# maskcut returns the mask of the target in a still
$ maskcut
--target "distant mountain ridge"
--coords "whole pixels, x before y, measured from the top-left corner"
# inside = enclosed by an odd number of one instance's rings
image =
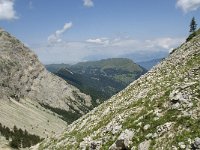
[[[145,62],[150,60],[162,58],[166,58],[169,54],[169,52],[165,50],[155,51],[139,50],[141,51],[138,51],[124,55],[121,56],[127,58],[128,58],[134,61],[135,62]]]
[[[138,64],[148,70],[149,70],[154,66],[161,62],[164,58],[157,58],[159,59],[154,59],[146,61],[138,62],[136,63]]]
[[[56,64],[48,65],[45,67],[50,71],[51,71],[55,74],[64,79],[69,83],[75,86],[81,90],[83,92],[89,95],[93,98],[93,102],[94,106],[98,105],[98,103],[103,101],[109,98],[113,95],[125,88],[127,85],[139,77],[147,71],[132,61],[132,60],[124,58],[111,58],[109,59],[105,59],[97,61],[95,61],[81,62],[71,66],[62,64],[60,65]]]
[[[49,71],[53,73],[54,73],[63,68],[68,68],[72,65],[64,64],[65,63],[61,64],[51,64],[45,65],[45,68]]]

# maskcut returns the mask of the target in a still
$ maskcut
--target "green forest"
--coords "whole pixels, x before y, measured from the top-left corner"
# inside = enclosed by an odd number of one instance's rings
[[[12,130],[9,128],[5,126],[3,126],[0,122],[0,134],[6,138],[6,140],[9,140],[10,141],[9,144],[12,148],[23,148],[30,147],[38,143],[43,140],[44,139],[42,139],[38,136],[31,134],[29,134],[25,129],[23,132],[23,130],[19,128],[19,130],[15,125]]]

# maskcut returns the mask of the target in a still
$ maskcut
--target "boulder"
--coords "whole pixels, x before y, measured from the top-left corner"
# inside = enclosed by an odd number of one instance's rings
[[[110,146],[109,150],[129,150],[131,149],[130,146],[132,142],[132,139],[134,135],[134,132],[130,130],[126,129],[127,130],[123,131],[115,142],[116,143],[114,143]]]
[[[90,144],[90,150],[100,150],[102,143],[101,141],[92,141]]]
[[[198,150],[200,150],[200,138],[198,136],[196,139],[195,137],[194,143],[192,145],[193,149]]]

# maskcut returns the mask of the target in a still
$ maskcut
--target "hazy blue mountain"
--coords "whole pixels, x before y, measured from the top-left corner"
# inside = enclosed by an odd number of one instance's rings
[[[154,50],[154,52],[150,51],[142,51],[142,49],[139,53],[138,51],[136,52],[127,54],[122,56],[124,58],[128,58],[134,61],[135,62],[143,62],[155,59],[164,58],[165,58],[170,54],[166,51],[159,51],[155,52]]]
[[[137,64],[138,64],[148,70],[149,70],[154,66],[161,62],[164,58],[160,58],[158,59],[154,59],[147,61],[137,62]]]
[[[127,58],[133,60],[135,62],[143,62],[155,59],[165,58],[169,55],[168,51],[163,50],[157,51],[151,51],[142,50],[134,52],[133,52],[126,54],[118,56],[118,58]],[[91,61],[95,61],[104,59],[108,59],[110,57],[106,55],[90,55],[82,59],[84,60]]]

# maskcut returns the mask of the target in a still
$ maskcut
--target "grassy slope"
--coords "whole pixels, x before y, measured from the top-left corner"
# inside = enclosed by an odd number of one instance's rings
[[[43,108],[37,103],[27,99],[26,100],[20,99],[20,103],[14,100],[7,101],[0,99],[0,118],[2,124],[12,129],[14,125],[17,125],[17,127],[22,129],[25,130],[25,129],[30,133],[38,135],[42,137],[47,137],[56,133],[60,133],[66,126],[66,122],[63,121],[59,118],[54,113],[47,110]]]
[[[189,144],[188,139],[192,140],[200,135],[200,130],[198,126],[200,122],[199,118],[200,110],[200,71],[199,67],[200,61],[200,36],[197,36],[188,43],[184,44],[173,52],[165,61],[155,67],[145,75],[138,80],[134,82],[124,90],[101,105],[69,126],[67,131],[59,137],[46,140],[42,143],[40,145],[39,149],[78,149],[79,145],[86,137],[90,137],[95,141],[104,141],[101,148],[103,150],[109,148],[116,139],[120,133],[122,131],[126,129],[134,129],[135,134],[132,140],[132,146],[138,146],[138,144],[144,141],[149,133],[157,133],[157,129],[166,123],[170,123],[171,125],[169,129],[155,138],[150,139],[151,143],[150,149],[172,149],[172,145],[178,146],[178,142],[184,142],[186,145]],[[177,90],[183,93],[190,95],[189,101],[193,106],[181,106],[180,110],[175,109],[171,109],[170,92]],[[111,122],[112,125],[117,124],[122,125],[122,129],[114,135],[110,132],[104,132]],[[150,124],[150,128],[146,130],[142,129],[146,124]],[[191,115],[183,115],[188,112]]]

